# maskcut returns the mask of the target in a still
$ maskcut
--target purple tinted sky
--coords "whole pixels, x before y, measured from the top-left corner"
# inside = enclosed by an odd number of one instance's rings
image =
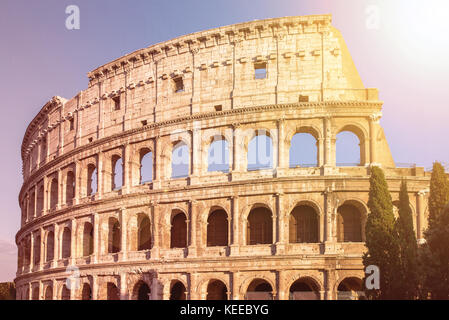
[[[386,1],[340,0],[285,0],[167,1],[97,1],[61,0],[45,1],[1,0],[0,5],[0,79],[2,115],[0,119],[1,175],[4,181],[0,185],[1,216],[0,233],[0,281],[12,280],[15,274],[16,264],[14,237],[19,227],[20,215],[17,198],[22,183],[20,145],[27,125],[45,103],[55,94],[69,99],[87,86],[87,72],[125,54],[152,44],[197,31],[251,20],[285,16],[329,13],[333,14],[333,24],[342,32],[365,86],[379,88],[381,99],[385,102],[382,122],[395,162],[412,162],[428,167],[436,160],[449,161],[448,91],[449,77],[449,36],[449,7],[446,1],[408,1],[390,0]],[[81,13],[81,29],[70,31],[65,28],[65,7],[72,4],[78,5]],[[365,26],[373,5],[380,18],[378,28],[372,29]]]

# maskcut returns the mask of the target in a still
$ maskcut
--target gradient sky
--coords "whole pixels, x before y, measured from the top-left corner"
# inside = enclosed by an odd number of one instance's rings
[[[87,73],[95,68],[135,50],[182,35],[202,30],[251,20],[285,16],[329,13],[333,15],[333,25],[341,31],[365,86],[379,88],[380,99],[384,101],[382,124],[394,158],[396,162],[416,163],[427,168],[436,160],[449,162],[449,99],[449,1],[351,0],[236,0],[216,1],[210,0],[154,1],[44,0],[38,1],[0,0],[0,86],[2,114],[0,118],[1,176],[3,181],[0,185],[0,281],[10,281],[15,277],[16,261],[15,235],[19,227],[20,213],[17,198],[22,183],[20,149],[26,127],[44,104],[55,95],[70,98],[87,87]],[[65,27],[65,7],[74,4],[80,7],[81,29],[68,31]],[[377,13],[377,22],[371,18]]]

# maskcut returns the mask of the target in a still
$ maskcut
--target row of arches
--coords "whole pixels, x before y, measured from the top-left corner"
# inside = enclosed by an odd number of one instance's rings
[[[288,288],[286,298],[290,300],[318,300],[323,299],[322,289],[316,280],[310,277],[301,277],[290,284]],[[243,298],[246,300],[271,300],[276,299],[276,291],[272,284],[267,280],[262,278],[254,278],[248,285]],[[348,277],[343,279],[338,283],[337,290],[337,299],[341,300],[362,298],[362,279],[355,277]],[[222,280],[216,279],[211,279],[207,282],[205,300],[231,300],[230,290]],[[135,283],[131,289],[130,300],[153,300],[151,287],[144,281],[140,280]],[[189,292],[184,283],[178,280],[171,280],[170,284],[168,300],[187,300],[189,296]],[[102,299],[109,300],[121,300],[120,291],[116,284],[112,282],[106,282],[104,285],[104,294]],[[74,298],[82,300],[93,300],[92,289],[88,282],[83,282]],[[52,300],[55,298],[52,285],[46,285],[43,289],[43,300]],[[62,300],[71,300],[71,293],[65,283],[61,288],[58,296]],[[34,287],[30,298],[33,300],[40,300],[39,287]],[[29,293],[27,288],[24,299],[28,299]]]
[[[81,177],[77,178],[75,167],[67,170],[62,182],[58,181],[58,177],[53,175],[47,185],[40,183],[28,193],[28,202],[23,204],[22,208],[27,219],[41,215],[45,208],[44,198],[47,197],[47,210],[55,210],[59,204],[72,205],[76,195],[76,183],[83,183],[81,196],[94,196],[98,191],[98,163],[92,162],[87,164]],[[302,129],[291,137],[289,153],[289,166],[293,168],[298,166],[305,167],[318,167],[318,135],[314,130]],[[247,171],[266,169],[274,167],[273,150],[273,138],[269,130],[256,130],[253,138],[248,142],[247,155]],[[337,134],[336,145],[336,165],[349,165],[353,166],[363,164],[363,156],[362,143],[360,130],[347,128]],[[207,159],[208,165],[207,172],[228,172],[230,168],[230,152],[229,143],[226,137],[221,135],[215,135],[212,139],[208,148]],[[188,177],[191,171],[191,156],[188,144],[181,139],[172,143],[171,150],[171,178]],[[125,164],[121,152],[111,154],[105,165],[107,176],[103,182],[104,192],[119,190],[125,185]],[[155,169],[154,152],[148,147],[143,147],[137,151],[136,159],[138,170],[138,177],[132,179],[132,185],[143,184],[153,181]],[[63,196],[59,195],[60,184],[64,189]]]
[[[33,265],[39,265],[41,257],[41,250],[44,263],[57,259],[72,258],[72,231],[67,225],[58,234],[56,239],[54,230],[49,230],[43,233],[43,240],[40,233],[35,237],[31,248],[31,237],[26,237],[19,246],[19,267],[30,265],[31,249],[33,250]],[[129,240],[128,247],[130,251],[142,251],[151,249],[154,241],[152,223],[148,215],[141,213],[135,218],[135,224],[124,233],[122,231],[122,225],[117,217],[109,217],[103,228],[108,232],[101,238],[105,240],[106,253],[114,254],[122,251],[122,235],[127,236]],[[306,203],[300,203],[290,213],[288,220],[288,243],[320,243],[320,217],[314,206]],[[273,214],[270,208],[261,204],[253,206],[246,219],[246,245],[272,244],[274,242],[273,235]],[[337,218],[336,225],[338,242],[362,242],[363,212],[355,205],[351,203],[345,203],[337,209]],[[220,207],[212,207],[208,215],[207,220],[205,245],[209,247],[230,245],[230,218],[226,210]],[[177,209],[171,212],[169,248],[186,248],[189,244],[189,237],[188,216],[184,211]],[[84,257],[94,254],[94,225],[87,221],[78,227],[78,234],[81,238],[79,252]],[[60,245],[55,251],[55,243]]]

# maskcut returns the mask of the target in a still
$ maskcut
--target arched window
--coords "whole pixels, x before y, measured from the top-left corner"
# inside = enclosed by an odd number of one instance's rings
[[[228,300],[227,297],[227,288],[225,284],[222,281],[218,280],[212,280],[208,283],[207,290],[207,296],[206,300]]]
[[[110,282],[108,282],[107,285],[107,300],[120,300],[120,298],[119,291],[117,287],[114,283]]]
[[[70,170],[67,174],[66,181],[66,204],[70,205],[73,203],[73,199],[75,195],[75,177],[73,172],[71,171]]]
[[[305,205],[301,205],[296,207],[295,207],[291,213],[289,221],[289,243],[318,243],[318,216],[316,212],[312,207]]]
[[[227,214],[223,209],[219,209],[214,211],[209,215],[207,223],[207,246],[228,246],[228,225]]]
[[[63,259],[68,258],[71,256],[71,231],[68,227],[64,228],[62,236],[62,256],[61,256]]]
[[[363,299],[364,295],[362,281],[361,279],[354,277],[350,277],[343,279],[339,284],[337,290],[337,299],[340,300],[354,300]]]
[[[34,243],[34,254],[33,252],[34,258],[34,265],[38,265],[40,263],[40,259],[41,243],[41,237],[38,235],[35,240]]]
[[[140,280],[141,281],[138,281],[134,287],[133,292],[133,299],[136,300],[150,300],[150,297],[151,291],[149,287],[145,282]]]
[[[36,210],[37,216],[41,216],[44,209],[44,186],[42,185],[38,188],[37,197]]]
[[[357,166],[361,165],[361,150],[360,143],[359,139],[357,135],[350,131],[343,131],[337,134],[336,143],[336,166]]]
[[[344,204],[338,208],[337,223],[337,242],[362,242],[362,233],[361,214],[357,207],[351,204]]]
[[[189,160],[190,157],[188,145],[182,141],[178,141],[180,142],[175,143],[173,148],[172,155],[172,178],[178,178],[185,177],[189,176],[189,165],[190,161]]]
[[[291,168],[299,166],[302,167],[318,167],[318,154],[317,141],[313,135],[309,133],[296,133],[291,140],[291,144],[289,152],[289,165]]]
[[[58,202],[58,181],[55,177],[51,182],[50,193],[50,209],[55,210]]]
[[[70,291],[65,284],[64,284],[61,291],[61,300],[70,300]]]
[[[88,283],[84,283],[82,287],[81,298],[81,300],[92,300],[92,293],[90,285]]]
[[[171,233],[171,248],[183,248],[187,247],[187,228],[186,217],[184,213],[180,212],[179,212],[172,218]]]
[[[87,176],[87,196],[91,196],[95,194],[97,191],[97,169],[95,165],[91,164],[88,165]]]
[[[272,300],[273,298],[273,289],[271,285],[266,281],[262,279],[256,279],[252,281],[248,287],[245,298],[247,300]]]
[[[140,150],[140,178],[139,180],[140,184],[145,184],[143,183],[149,182],[153,180],[153,154],[150,149],[146,148]]]
[[[39,300],[39,287],[35,287],[32,292],[32,300]]]
[[[36,195],[34,191],[33,191],[30,196],[29,199],[28,217],[28,221],[29,220],[34,217],[35,211],[35,197]]]
[[[123,163],[122,158],[116,155],[115,154],[112,158],[112,166],[111,166],[113,171],[112,176],[111,186],[111,190],[117,190],[122,188],[123,184]]]
[[[45,290],[45,292],[44,299],[47,300],[52,300],[53,298],[53,291],[51,286],[47,286]]]
[[[85,222],[83,228],[83,237],[82,242],[83,240],[83,256],[89,256],[93,254],[93,227],[91,223],[87,222]]]
[[[49,231],[46,238],[46,257],[45,261],[48,262],[52,261],[54,258],[54,235],[53,231]]]
[[[221,136],[216,136],[213,140],[209,147],[208,154],[208,172],[218,171],[225,172],[229,172],[229,153],[228,142]]]
[[[147,250],[151,249],[151,224],[149,218],[145,216],[141,219],[139,223],[138,234],[138,249],[139,251],[143,250]]]
[[[319,295],[319,291],[318,287],[314,281],[308,278],[302,278],[295,281],[291,286],[289,291],[290,293],[290,300],[319,300],[320,296]]]
[[[28,235],[25,240],[25,265],[30,265],[31,261],[31,237],[32,236]]]
[[[263,207],[258,207],[251,210],[248,217],[247,224],[247,245],[264,244],[271,244],[273,240],[272,233],[272,215],[271,211],[267,208]]]
[[[183,283],[179,281],[177,281],[173,283],[172,284],[170,292],[170,300],[186,300],[186,289]]]
[[[263,169],[272,168],[273,164],[273,154],[272,139],[265,130],[256,130],[256,136],[249,142],[248,147],[247,159],[248,161],[247,166],[247,170],[259,170]]]
[[[115,218],[110,218],[109,220],[109,224],[108,245],[108,253],[117,253],[121,251],[121,230],[119,221]]]

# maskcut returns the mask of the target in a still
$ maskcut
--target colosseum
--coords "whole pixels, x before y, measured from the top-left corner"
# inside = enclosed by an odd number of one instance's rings
[[[331,24],[331,15],[312,15],[252,21],[186,35],[133,52],[88,73],[88,87],[69,100],[56,96],[46,103],[27,127],[21,149],[24,182],[19,195],[21,227],[16,236],[18,249],[17,298],[38,300],[55,299],[151,299],[227,299],[231,300],[256,299],[334,299],[357,296],[362,289],[364,240],[364,225],[368,212],[369,173],[372,166],[381,166],[385,172],[393,200],[397,202],[401,179],[407,179],[417,238],[422,239],[426,227],[429,174],[421,167],[395,164],[379,120],[382,108],[377,89],[364,87],[342,36]],[[350,131],[358,139],[359,163],[337,164],[337,134]],[[312,139],[313,163],[297,163],[291,158],[293,148],[301,150],[302,146],[292,142],[298,134]],[[268,148],[268,161],[254,161],[254,146],[259,141]]]

